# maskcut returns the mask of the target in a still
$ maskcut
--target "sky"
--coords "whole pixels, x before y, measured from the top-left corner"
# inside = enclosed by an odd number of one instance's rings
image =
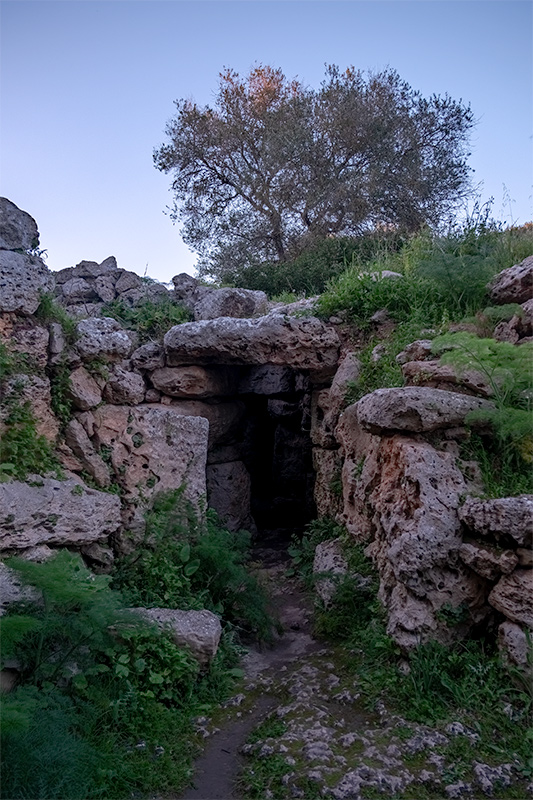
[[[174,99],[191,97],[202,106],[213,102],[221,69],[229,66],[244,76],[256,62],[281,68],[287,76],[318,89],[328,64],[374,71],[390,67],[423,95],[446,94],[471,105],[477,124],[471,136],[469,161],[482,203],[494,197],[493,216],[507,223],[522,224],[532,219],[533,71],[533,4],[525,0],[197,0],[0,0],[0,193],[36,218],[48,266],[55,271],[87,259],[99,262],[114,254],[120,267],[166,282],[181,271],[193,274],[196,257],[183,242],[167,211],[172,204],[171,177],[154,169],[152,151],[165,141],[164,127],[174,112]]]

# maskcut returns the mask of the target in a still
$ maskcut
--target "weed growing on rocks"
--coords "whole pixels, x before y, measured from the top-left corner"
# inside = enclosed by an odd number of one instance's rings
[[[120,298],[105,305],[102,310],[102,315],[114,318],[126,328],[136,331],[139,335],[141,342],[145,342],[151,339],[161,339],[171,327],[190,321],[191,315],[189,311],[169,298],[157,300],[158,301],[144,300],[132,306]]]

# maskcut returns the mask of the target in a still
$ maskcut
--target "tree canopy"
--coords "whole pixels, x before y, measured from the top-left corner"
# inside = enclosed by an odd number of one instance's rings
[[[380,228],[411,232],[438,222],[469,191],[469,169],[466,163],[468,133],[474,123],[470,107],[447,96],[423,97],[391,70],[365,74],[351,67],[342,72],[335,66],[327,67],[325,78],[318,91],[286,78],[280,69],[258,65],[244,79],[230,68],[221,73],[214,106],[200,107],[190,99],[176,100],[176,114],[166,126],[167,142],[153,152],[156,168],[172,174],[174,199],[173,218],[181,222],[184,241],[200,254],[200,273],[218,278],[223,271],[252,262],[283,261],[294,258],[326,237],[352,236]]]

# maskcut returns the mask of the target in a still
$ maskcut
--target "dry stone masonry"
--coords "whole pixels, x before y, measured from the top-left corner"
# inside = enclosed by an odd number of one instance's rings
[[[485,501],[472,496],[473,486],[460,462],[458,446],[470,411],[491,407],[491,387],[476,372],[460,376],[434,359],[430,339],[413,342],[398,356],[407,384],[404,388],[379,389],[345,408],[346,391],[360,380],[361,364],[339,318],[326,323],[313,316],[313,299],[287,305],[271,304],[262,292],[207,287],[185,274],[174,277],[171,289],[119,268],[112,255],[100,264],[87,260],[52,274],[36,253],[38,230],[34,220],[8,200],[0,199],[0,338],[21,363],[20,374],[1,385],[5,397],[16,387],[34,411],[39,430],[56,449],[65,470],[65,480],[44,476],[0,483],[0,551],[31,556],[37,548],[77,548],[95,569],[108,570],[115,553],[134,546],[142,527],[142,515],[158,491],[181,487],[201,513],[207,500],[231,531],[244,527],[267,539],[273,531],[287,538],[318,513],[343,523],[354,540],[364,544],[380,575],[380,597],[388,613],[388,632],[405,651],[432,637],[446,643],[483,625],[499,625],[499,643],[512,662],[525,664],[528,632],[533,630],[532,496]],[[143,341],[105,313],[105,304],[117,300],[130,307],[147,300],[185,306],[194,320],[172,327],[161,340]],[[499,274],[491,285],[493,303],[521,303],[523,313],[500,328],[498,337],[518,345],[533,334],[531,289],[533,261],[531,257]],[[71,344],[58,323],[42,324],[34,317],[42,292],[50,293],[77,320],[76,341]],[[62,426],[52,411],[49,384],[66,371],[73,418]],[[205,641],[196,643],[200,661],[210,660],[218,643],[216,624],[207,618],[193,629],[205,628]],[[344,568],[335,542],[317,552],[317,570],[335,573]],[[383,335],[392,324],[386,312],[378,312],[373,323]],[[458,626],[447,625],[446,611],[464,611]],[[162,611],[154,622],[176,624]],[[327,602],[331,585],[324,579],[321,590]]]

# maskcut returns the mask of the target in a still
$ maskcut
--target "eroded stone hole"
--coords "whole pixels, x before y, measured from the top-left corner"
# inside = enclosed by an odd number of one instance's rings
[[[232,444],[211,451],[207,471],[209,504],[221,512],[227,525],[232,528],[244,527],[253,531],[256,556],[264,560],[283,557],[293,534],[300,534],[307,523],[317,515],[313,497],[314,479],[310,433],[310,387],[306,375],[285,366],[264,365],[244,370],[239,383],[239,399],[244,405],[240,428]],[[234,454],[236,461],[223,463],[222,459]]]

